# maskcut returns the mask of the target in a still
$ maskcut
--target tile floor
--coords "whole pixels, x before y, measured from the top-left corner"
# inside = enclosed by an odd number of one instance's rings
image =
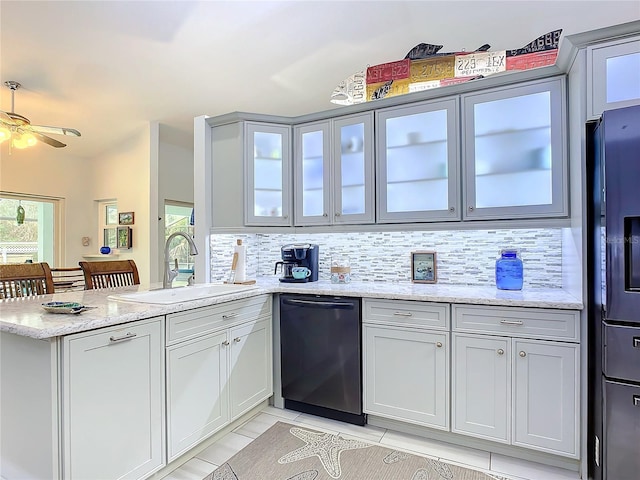
[[[579,480],[579,474],[575,472],[464,447],[454,445],[371,426],[362,427],[288,410],[284,410],[269,406],[227,435],[167,476],[162,480],[201,480],[279,420],[331,433],[339,433],[347,437],[357,437],[367,441],[389,447],[407,451],[420,455],[435,457],[447,462],[509,476],[518,480]]]

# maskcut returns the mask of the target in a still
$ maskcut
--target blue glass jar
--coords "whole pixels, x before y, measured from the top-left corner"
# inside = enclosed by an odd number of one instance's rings
[[[523,285],[523,261],[519,258],[517,250],[513,249],[504,249],[500,251],[500,256],[496,261],[495,269],[496,285],[498,289],[505,290],[521,290]]]

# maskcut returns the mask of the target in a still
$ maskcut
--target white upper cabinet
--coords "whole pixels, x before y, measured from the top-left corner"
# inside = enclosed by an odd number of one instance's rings
[[[554,79],[494,89],[462,96],[463,114],[464,201],[465,209],[462,219],[503,219],[533,217],[567,216],[568,212],[565,139],[566,135],[566,109],[565,78]]]
[[[376,114],[377,156],[377,219],[380,223],[459,220],[459,171],[458,102],[456,97],[444,100],[379,110]]]
[[[290,126],[274,125],[251,122],[246,122],[244,127],[245,141],[245,225],[254,225],[289,226],[291,222],[291,167],[290,144]]]
[[[587,110],[589,118],[597,118],[606,110],[624,107],[640,103],[640,37],[635,37],[594,45],[587,48]]]
[[[294,130],[295,210],[295,225],[327,225],[341,223],[351,224],[362,223],[374,223],[373,164],[373,128],[372,113],[357,115],[295,126]]]

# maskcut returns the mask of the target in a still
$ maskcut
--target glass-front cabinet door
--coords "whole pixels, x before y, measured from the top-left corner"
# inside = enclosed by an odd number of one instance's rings
[[[587,102],[588,114],[590,118],[597,118],[606,110],[625,107],[640,103],[640,37],[634,37],[596,45],[587,48]]]
[[[373,162],[373,118],[371,113],[300,125],[294,127],[295,225],[316,225],[374,223]]]
[[[564,77],[551,80],[533,82],[520,86],[499,88],[476,94],[463,95],[463,136],[464,182],[463,199],[465,207],[463,219],[503,219],[567,215],[565,143],[566,127],[565,88]]]
[[[281,125],[246,122],[245,127],[245,180],[246,184],[245,211],[245,225],[274,225],[289,226],[291,222],[291,167],[290,144],[290,127]]]
[[[427,102],[408,107],[395,107],[377,111],[376,123],[377,143],[377,219],[379,223],[432,221],[451,221],[460,219],[459,206],[459,140],[458,133],[459,114],[458,99],[451,98],[439,101]]]

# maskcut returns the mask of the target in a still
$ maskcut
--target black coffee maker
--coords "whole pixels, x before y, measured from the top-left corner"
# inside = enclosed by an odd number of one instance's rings
[[[278,266],[282,265],[282,274],[278,281],[283,282],[299,283],[310,282],[318,281],[318,272],[319,246],[314,244],[293,244],[281,246],[281,255],[282,261],[276,262],[275,266],[274,275],[278,270]],[[293,271],[293,267],[305,267],[309,269],[310,273],[308,277],[300,279],[294,278]]]

